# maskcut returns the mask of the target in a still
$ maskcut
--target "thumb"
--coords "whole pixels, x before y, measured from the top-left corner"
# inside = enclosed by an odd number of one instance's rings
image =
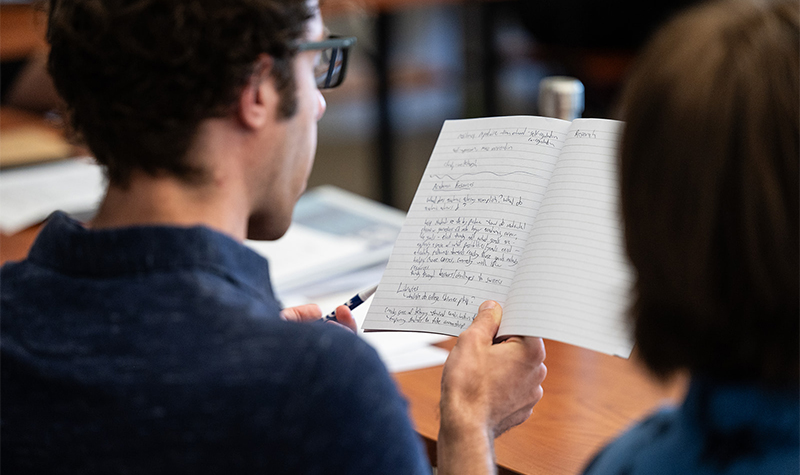
[[[480,305],[477,315],[470,326],[473,332],[477,332],[481,337],[489,340],[493,340],[498,330],[502,316],[502,308],[498,303],[492,300],[487,300]]]
[[[285,320],[297,322],[315,320],[321,318],[322,314],[320,308],[317,304],[307,304],[294,307],[283,308],[280,313],[281,318]]]
[[[357,324],[353,316],[351,311],[348,307],[344,305],[340,305],[335,309],[336,323],[345,327],[355,333],[358,331]]]

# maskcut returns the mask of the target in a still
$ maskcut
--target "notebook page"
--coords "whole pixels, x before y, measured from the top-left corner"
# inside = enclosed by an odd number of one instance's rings
[[[503,302],[512,280],[526,239],[569,126],[569,122],[539,117],[496,117],[445,122],[397,240],[385,272],[364,323],[364,329],[424,331],[457,335],[471,323],[481,302],[490,298]]]
[[[600,119],[575,119],[571,127],[519,264],[516,277],[508,296],[499,333],[539,336],[577,345],[606,353],[628,357],[633,346],[625,320],[632,275],[624,251],[618,202],[617,149],[622,123]]]

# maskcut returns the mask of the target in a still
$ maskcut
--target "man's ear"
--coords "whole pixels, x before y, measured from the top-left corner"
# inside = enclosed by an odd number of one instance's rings
[[[253,72],[239,95],[238,118],[245,127],[254,129],[262,126],[268,121],[277,116],[277,108],[279,104],[279,99],[271,73],[273,61],[269,55],[261,54],[255,62]]]

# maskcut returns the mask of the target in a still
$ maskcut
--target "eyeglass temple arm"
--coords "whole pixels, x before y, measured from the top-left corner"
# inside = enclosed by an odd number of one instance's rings
[[[325,87],[330,87],[331,82],[335,68],[337,59],[339,52],[339,48],[333,48],[331,54],[329,65],[325,81]]]

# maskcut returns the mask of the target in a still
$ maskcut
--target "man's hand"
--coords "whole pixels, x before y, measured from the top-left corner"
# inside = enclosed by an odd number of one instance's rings
[[[280,315],[283,320],[300,322],[311,321],[316,321],[322,318],[322,313],[320,307],[316,304],[308,304],[299,306],[286,308],[282,310]],[[345,327],[354,332],[357,332],[357,326],[355,321],[349,308],[341,304],[336,310],[336,321],[328,322],[332,324],[338,324]]]
[[[442,378],[441,419],[438,446],[438,469],[440,474],[495,473],[493,439],[510,428],[522,423],[531,415],[533,407],[543,396],[541,384],[546,375],[544,343],[541,338],[523,337],[511,337],[495,345],[494,340],[502,315],[501,306],[492,300],[482,304],[476,317],[470,327],[461,333],[445,364]]]

